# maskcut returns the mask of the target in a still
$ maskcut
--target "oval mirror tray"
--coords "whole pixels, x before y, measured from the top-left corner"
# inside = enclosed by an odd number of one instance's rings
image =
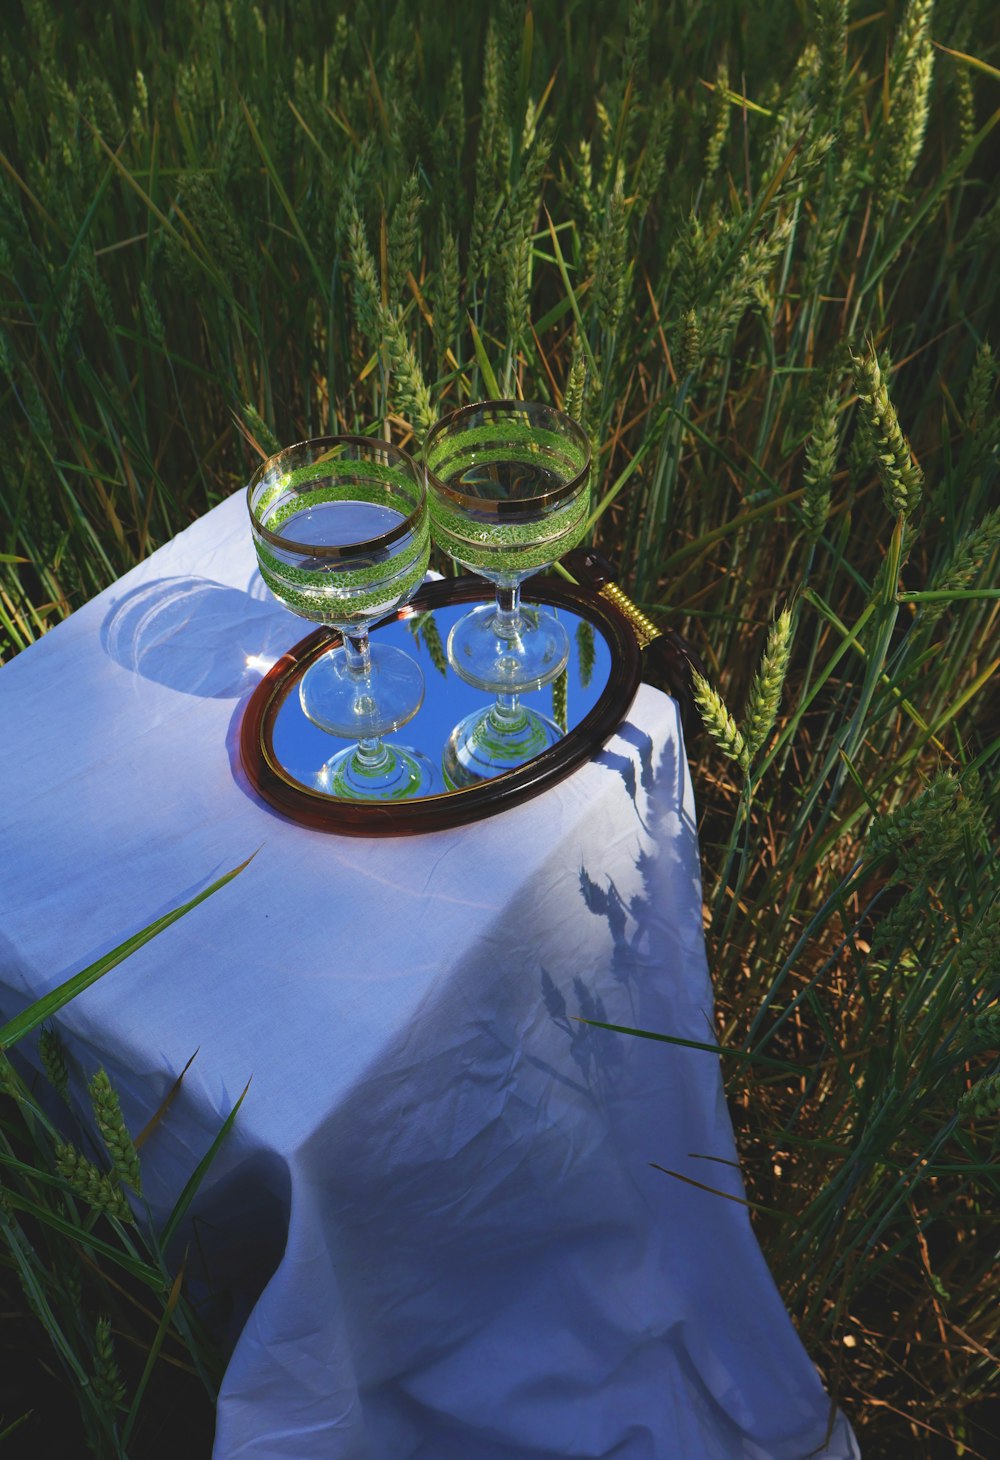
[[[451,790],[442,782],[437,794],[396,801],[343,800],[324,789],[326,762],[348,742],[333,738],[308,721],[299,706],[298,683],[308,665],[339,641],[336,632],[322,627],[310,634],[274,665],[249,700],[241,727],[240,756],[253,787],[268,802],[291,819],[314,828],[358,836],[412,834],[452,827],[497,813],[542,792],[596,753],[624,719],[640,683],[641,647],[629,619],[608,600],[590,589],[540,577],[524,584],[523,602],[548,604],[566,626],[571,646],[570,661],[560,680],[523,696],[522,701],[557,723],[564,732],[556,744],[529,761],[490,780]],[[386,740],[418,749],[439,767],[449,732],[468,712],[491,703],[491,696],[462,682],[447,663],[445,647],[452,624],[474,603],[490,601],[490,588],[481,578],[449,578],[425,584],[411,602],[371,631],[405,649],[421,666],[425,683],[424,701],[416,717]]]

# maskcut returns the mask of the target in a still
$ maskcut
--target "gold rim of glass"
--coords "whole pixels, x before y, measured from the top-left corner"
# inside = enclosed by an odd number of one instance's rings
[[[428,434],[422,450],[422,460],[427,479],[432,482],[435,492],[465,511],[497,518],[534,518],[555,503],[576,493],[589,475],[591,464],[591,448],[589,439],[578,422],[557,408],[543,403],[504,399],[476,402],[457,409],[437,421]],[[437,441],[454,430],[470,417],[485,416],[488,425],[490,415],[495,415],[497,427],[502,427],[505,418],[518,414],[529,419],[534,412],[543,413],[559,425],[560,429],[583,449],[583,465],[568,481],[546,493],[524,500],[493,500],[462,492],[438,476],[429,466],[429,457]]]
[[[417,529],[426,501],[426,483],[418,463],[408,453],[388,442],[376,438],[346,435],[342,436],[310,438],[290,445],[264,460],[253,474],[247,487],[248,510],[255,530],[272,546],[287,552],[298,553],[315,558],[346,559],[368,555],[386,548]],[[322,465],[326,447],[332,459],[336,449],[342,447],[362,448],[367,455],[383,454],[407,472],[417,492],[417,502],[402,521],[385,533],[359,542],[340,545],[302,544],[266,526],[260,519],[255,507],[254,494],[266,477],[282,469],[283,459],[308,447],[319,448],[319,455],[310,461],[310,466]]]

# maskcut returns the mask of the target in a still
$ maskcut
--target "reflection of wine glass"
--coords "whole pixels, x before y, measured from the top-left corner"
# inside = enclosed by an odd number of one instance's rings
[[[469,784],[522,763],[557,741],[561,731],[552,721],[520,704],[519,695],[553,681],[568,661],[569,645],[565,630],[551,612],[520,603],[521,582],[577,544],[585,532],[589,506],[590,446],[582,427],[563,413],[546,405],[512,401],[491,401],[464,407],[441,419],[429,433],[424,450],[434,539],[454,560],[495,584],[495,602],[479,606],[456,624],[448,638],[448,661],[463,680],[498,696],[495,704],[466,718],[453,732],[445,752],[445,776],[453,785]]]
[[[412,720],[423,699],[423,677],[417,664],[401,649],[369,641],[368,632],[374,622],[406,602],[420,586],[429,560],[429,527],[422,472],[406,453],[379,439],[331,436],[302,442],[274,455],[260,466],[248,486],[248,505],[260,572],[271,591],[296,615],[338,629],[343,643],[317,660],[302,677],[299,693],[304,714],[325,732],[357,742],[334,756],[319,775],[323,790],[349,798],[393,799],[429,793],[437,776],[430,762],[416,752],[382,742],[382,736]]]

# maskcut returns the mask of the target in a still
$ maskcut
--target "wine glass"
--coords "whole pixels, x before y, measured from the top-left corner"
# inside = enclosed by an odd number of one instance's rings
[[[317,776],[318,787],[338,797],[386,799],[425,795],[436,789],[437,773],[429,760],[415,751],[381,740],[413,718],[422,703],[424,686],[420,667],[400,648],[369,640],[369,629],[379,619],[407,602],[419,587],[427,569],[430,543],[426,491],[421,471],[407,453],[380,439],[344,436],[311,439],[286,448],[262,463],[248,485],[247,494],[252,533],[262,578],[277,598],[296,615],[338,630],[342,642],[316,660],[302,676],[298,693],[305,716],[324,731],[353,743],[330,759]]]
[[[463,407],[439,420],[429,432],[424,450],[433,534],[438,545],[457,562],[494,584],[496,601],[476,607],[452,628],[447,647],[449,662],[462,680],[496,695],[495,703],[466,717],[453,731],[444,754],[445,779],[452,785],[468,784],[496,775],[535,756],[561,737],[556,723],[520,703],[520,695],[553,681],[568,661],[569,644],[565,629],[550,611],[521,603],[522,580],[547,566],[579,542],[586,529],[590,498],[590,444],[582,427],[563,412],[543,404],[500,399]]]

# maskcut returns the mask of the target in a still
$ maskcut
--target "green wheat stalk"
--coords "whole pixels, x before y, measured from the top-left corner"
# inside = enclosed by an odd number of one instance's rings
[[[873,346],[863,356],[850,354],[861,421],[875,466],[882,484],[884,499],[890,512],[905,519],[911,516],[920,501],[923,489],[923,473],[914,460],[908,442],[901,431]]]

